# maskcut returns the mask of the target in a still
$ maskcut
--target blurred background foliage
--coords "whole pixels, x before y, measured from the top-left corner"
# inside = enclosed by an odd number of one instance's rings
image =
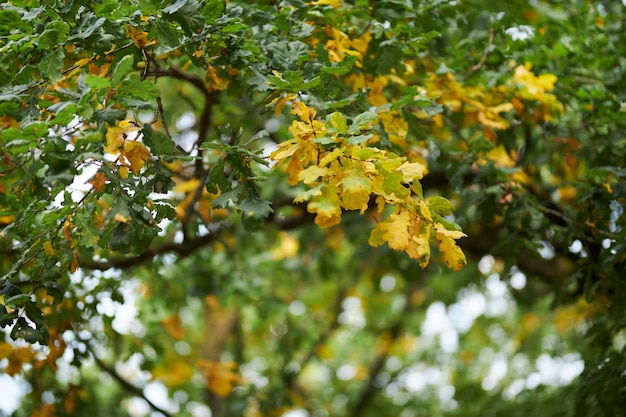
[[[621,416],[626,408],[624,233],[626,97],[625,3],[617,1],[334,0],[232,1],[78,1],[16,0],[1,4],[0,49],[7,58],[0,65],[0,259],[2,306],[1,383],[8,394],[0,397],[0,410],[13,416],[289,416]],[[379,116],[363,146],[393,152],[429,170],[420,182],[424,198],[443,196],[456,207],[443,221],[457,223],[468,236],[459,240],[468,262],[460,271],[449,270],[435,245],[427,268],[401,251],[367,245],[372,228],[386,217],[371,207],[362,214],[344,210],[339,226],[319,228],[304,204],[293,204],[294,197],[312,188],[305,184],[289,185],[287,175],[268,155],[291,137],[297,101],[316,111],[319,122],[336,111],[352,123],[369,110]],[[141,130],[142,137],[114,147],[112,131],[129,136]],[[332,141],[315,145],[330,152]]]

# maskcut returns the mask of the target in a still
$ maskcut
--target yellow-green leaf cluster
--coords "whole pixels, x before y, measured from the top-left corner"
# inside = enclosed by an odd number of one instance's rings
[[[369,239],[370,245],[377,246],[387,243],[392,250],[404,251],[412,258],[417,259],[423,268],[430,260],[430,240],[439,241],[439,247],[448,266],[456,270],[465,264],[465,258],[455,240],[465,235],[459,231],[446,229],[439,216],[449,214],[451,203],[440,197],[433,201],[432,209],[423,198],[419,182],[427,171],[426,165],[420,162],[413,162],[390,151],[368,146],[364,143],[351,141],[351,134],[356,135],[369,126],[355,128],[349,127],[344,116],[339,113],[330,114],[325,124],[315,119],[316,110],[302,103],[294,100],[292,111],[301,120],[295,120],[289,129],[294,138],[280,144],[270,157],[277,162],[277,166],[285,166],[291,186],[301,182],[310,188],[295,196],[295,203],[308,202],[306,210],[316,215],[315,223],[324,228],[340,224],[343,211],[358,210],[362,214],[369,210],[379,220]],[[367,116],[368,120],[377,116],[373,113]],[[354,118],[353,126],[360,125]]]

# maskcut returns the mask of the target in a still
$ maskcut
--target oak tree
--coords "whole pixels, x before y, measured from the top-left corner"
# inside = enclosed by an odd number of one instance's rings
[[[528,415],[622,415],[626,396],[624,247],[626,54],[623,4],[598,1],[541,2],[378,0],[151,0],[10,0],[0,7],[0,368],[27,388],[18,415],[167,415],[315,416]]]

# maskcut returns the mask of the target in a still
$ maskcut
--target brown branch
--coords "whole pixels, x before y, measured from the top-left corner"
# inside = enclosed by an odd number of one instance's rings
[[[150,74],[156,77],[170,77],[188,82],[197,88],[204,95],[204,105],[201,113],[199,117],[198,138],[195,145],[197,149],[197,157],[195,161],[195,172],[194,177],[200,180],[200,184],[194,193],[193,197],[185,212],[184,220],[188,221],[191,216],[195,205],[200,199],[208,173],[204,166],[202,144],[208,140],[209,130],[211,126],[213,106],[217,103],[220,91],[216,90],[210,91],[207,86],[204,80],[198,76],[182,70],[174,66],[167,69],[156,68]],[[157,103],[165,126],[165,121],[163,118],[163,109],[158,98]]]
[[[342,308],[341,304],[347,293],[347,288],[339,288],[336,295],[331,308],[332,320],[322,333],[317,338],[317,339],[304,356],[298,363],[298,369],[301,370],[313,359],[318,351],[328,340],[339,327],[339,316]],[[300,374],[296,372],[284,375],[284,381],[286,390],[289,391],[297,387],[297,376]]]
[[[157,77],[169,77],[177,79],[188,82],[199,90],[204,96],[210,94],[203,79],[196,75],[188,72],[183,71],[175,66],[173,66],[167,69],[156,68],[149,73],[149,75],[153,75]]]
[[[348,414],[349,417],[361,417],[371,402],[377,390],[374,382],[383,369],[390,352],[392,346],[398,340],[402,333],[406,319],[412,310],[414,306],[411,300],[414,294],[424,286],[425,280],[421,279],[412,283],[407,289],[406,294],[406,303],[402,311],[394,324],[383,332],[381,336],[387,339],[383,341],[384,345],[369,367],[368,379],[364,387],[360,392],[354,405]]]
[[[104,261],[96,261],[89,259],[79,258],[79,265],[83,268],[102,271],[114,268],[124,269],[139,265],[150,260],[155,256],[167,253],[175,253],[182,257],[188,256],[202,247],[212,243],[219,239],[221,233],[229,228],[222,228],[205,235],[180,243],[172,242],[166,242],[154,247],[150,248],[145,252],[133,257],[124,257],[114,258]]]
[[[170,413],[156,405],[146,397],[142,389],[134,385],[125,379],[112,367],[103,362],[102,360],[92,353],[92,357],[99,368],[110,376],[119,384],[120,384],[125,391],[130,394],[141,398],[148,403],[148,404],[153,410],[162,414],[167,417],[173,417]]]
[[[491,46],[493,45],[494,35],[494,30],[490,28],[489,35],[488,44],[484,51],[482,56],[479,62],[470,68],[468,73],[463,77],[463,82],[472,76],[471,75],[481,69],[485,63],[488,56],[490,52]]]
[[[199,179],[203,174],[204,169],[203,166],[203,150],[201,145],[208,139],[208,134],[212,119],[212,108],[214,104],[216,104],[219,91],[206,92],[204,107],[200,116],[198,130],[198,138],[196,142],[198,157],[196,160],[196,175]]]
[[[555,254],[552,258],[548,259],[542,257],[533,251],[520,245],[516,248],[516,252],[513,254],[515,265],[524,273],[536,276],[545,282],[551,285],[559,285],[565,282],[579,267],[578,263],[567,252],[555,250]],[[508,257],[507,248],[500,245],[504,238],[502,234],[506,232],[506,228],[495,226],[485,226],[479,230],[467,231],[468,237],[459,240],[459,245],[466,253],[479,257],[489,254],[498,257]]]
[[[163,125],[164,130],[167,136],[171,139],[172,139],[172,137],[169,131],[165,117],[164,112],[161,96],[156,97],[157,106],[157,110],[161,118]]]

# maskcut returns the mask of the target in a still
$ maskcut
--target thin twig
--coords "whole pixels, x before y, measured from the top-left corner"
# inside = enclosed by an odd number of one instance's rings
[[[125,379],[112,367],[105,363],[92,352],[92,356],[95,362],[100,369],[109,375],[118,383],[122,386],[124,390],[133,395],[142,398],[153,410],[162,414],[167,417],[173,417],[170,413],[156,405],[146,397],[142,389],[136,386]]]
[[[587,223],[583,224],[575,221],[563,214],[561,211],[540,205],[539,204],[538,209],[543,212],[557,217],[569,224],[584,228],[589,228],[601,235],[613,240],[617,239],[617,234],[601,229],[599,229],[592,225]]]
[[[170,133],[165,119],[164,110],[162,102],[161,96],[156,97],[157,106],[157,110],[161,118],[166,135],[171,139],[172,139],[172,137]]]
[[[341,305],[347,293],[347,288],[339,288],[336,295],[331,308],[332,320],[323,332],[320,334],[315,342],[301,360],[298,365],[297,369],[302,370],[315,356],[321,348],[338,328],[340,323],[339,318],[342,307]],[[286,390],[289,391],[297,387],[296,385],[298,373],[292,373],[285,375],[284,380]]]
[[[229,229],[225,227],[223,227],[206,235],[200,236],[182,243],[171,242],[167,242],[149,249],[145,252],[139,255],[132,257],[113,258],[107,261],[94,261],[90,259],[79,258],[79,263],[80,267],[95,270],[107,270],[113,268],[118,268],[122,269],[137,266],[153,258],[154,256],[166,253],[175,253],[182,257],[190,255],[198,249],[216,241],[222,232]]]
[[[470,68],[468,73],[464,76],[462,80],[466,80],[472,76],[476,72],[482,68],[485,63],[488,56],[491,51],[491,48],[493,44],[494,36],[494,30],[490,28],[488,43],[479,62]]]
[[[188,82],[194,86],[205,96],[211,93],[208,91],[204,82],[201,78],[196,75],[186,72],[174,66],[167,69],[163,69],[157,68],[151,71],[149,74],[159,77],[170,77],[184,81]]]
[[[411,300],[414,294],[422,288],[424,284],[424,279],[418,281],[414,281],[412,285],[408,285],[406,293],[406,303],[400,315],[392,327],[386,329],[384,334],[388,335],[387,341],[383,342],[385,344],[370,366],[368,374],[368,381],[359,394],[355,403],[348,415],[351,417],[360,417],[371,402],[377,389],[375,382],[378,376],[381,372],[388,357],[392,346],[400,338],[407,317],[412,310],[414,306]]]

